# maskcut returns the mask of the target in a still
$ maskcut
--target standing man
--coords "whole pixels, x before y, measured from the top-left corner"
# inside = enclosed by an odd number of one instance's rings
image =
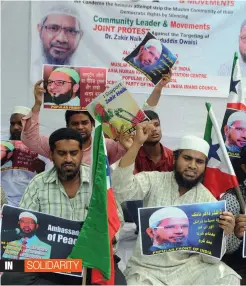
[[[10,118],[10,135],[9,140],[2,142],[1,147],[2,152],[0,153],[6,154],[6,158],[2,158],[1,163],[1,184],[5,192],[6,197],[9,204],[13,206],[18,206],[21,198],[28,183],[37,173],[42,173],[45,169],[45,165],[44,158],[40,159],[38,158],[38,154],[32,151],[20,141],[21,139],[21,134],[23,126],[21,120],[25,116],[30,112],[29,108],[21,106],[16,106]],[[6,152],[6,147],[8,147],[8,152]],[[28,163],[28,168],[26,168],[26,163]],[[21,165],[21,168],[16,168]]]
[[[128,151],[122,158],[118,166],[114,171],[112,177],[112,184],[115,191],[116,199],[121,202],[127,199],[136,200],[144,200],[144,207],[163,206],[167,206],[217,201],[212,194],[201,184],[206,166],[209,149],[209,144],[202,139],[194,136],[186,136],[181,139],[179,149],[175,153],[175,163],[173,172],[142,172],[136,175],[133,174],[135,160],[139,150],[151,133],[154,125],[147,123],[142,123],[137,125],[136,135],[133,143]],[[216,259],[199,254],[181,253],[166,253],[152,256],[152,257],[141,255],[139,236],[134,253],[128,262],[125,273],[128,285],[191,285],[210,285],[214,284],[233,285],[240,285],[240,276],[235,273],[232,269]],[[235,221],[234,216],[229,212],[223,212],[219,221],[220,226],[226,235],[230,234],[234,231]]]
[[[46,91],[42,86],[41,88],[42,79],[35,84],[34,91],[35,103],[31,111],[22,120],[23,128],[21,137],[24,143],[32,150],[45,157],[49,157],[49,145],[47,136],[40,136],[39,131],[39,115],[43,99],[43,95]],[[94,124],[94,120],[87,111],[73,111],[67,110],[65,114],[66,126],[79,131],[84,141],[83,146],[83,157],[82,159],[83,163],[90,164],[91,160],[91,135]],[[132,139],[124,136],[121,134],[120,143],[106,138],[106,144],[109,162],[110,165],[120,159],[132,143]],[[144,104],[144,109],[154,109],[158,102],[163,88],[171,79],[171,71],[168,74],[164,75],[162,80],[157,84],[149,98]]]
[[[39,85],[43,82],[39,80],[36,84],[34,89],[35,103],[31,111],[24,117],[22,121],[23,125],[22,138],[23,142],[32,150],[45,157],[49,156],[50,149],[49,144],[49,137],[45,136],[40,136],[39,131],[39,114],[42,103],[43,98],[43,94],[46,90]],[[92,140],[91,135],[94,124],[94,120],[91,116],[88,111],[73,111],[67,110],[65,114],[66,126],[79,131],[84,141],[83,146],[83,155],[82,162],[90,165],[91,159],[91,144]],[[119,143],[111,139],[106,139],[106,145],[108,154],[109,164],[111,164],[120,159],[125,152],[128,145],[132,143],[132,141],[130,141],[126,138],[127,139],[121,141],[124,146]]]
[[[49,138],[50,151],[49,156],[54,164],[53,168],[45,172],[34,177],[28,186],[21,200],[20,207],[49,214],[71,220],[84,221],[87,215],[89,205],[91,197],[91,191],[89,182],[90,178],[90,167],[81,163],[83,155],[82,147],[83,139],[78,131],[68,128],[62,128],[53,132]],[[61,285],[81,285],[82,281],[80,278],[55,274],[47,275],[47,273],[41,274],[26,274],[20,283],[25,285],[32,284],[37,280],[39,285],[48,285],[52,284]],[[2,279],[3,285],[11,285],[18,280],[22,273],[17,273],[16,275],[5,273]],[[115,262],[116,281],[121,285],[125,284],[123,275],[119,270]],[[117,280],[120,275],[121,281]]]
[[[141,147],[137,155],[135,162],[135,174],[144,171],[173,171],[174,160],[173,155],[173,151],[162,145],[160,141],[162,137],[162,133],[159,116],[156,112],[149,110],[144,111],[146,115],[151,121],[153,125],[153,128],[150,135]]]

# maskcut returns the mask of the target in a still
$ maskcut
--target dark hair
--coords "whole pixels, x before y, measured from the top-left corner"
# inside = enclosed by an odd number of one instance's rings
[[[88,111],[80,111],[82,110],[78,111],[68,110],[65,112],[65,118],[66,124],[68,127],[70,119],[73,115],[77,114],[82,113],[88,116],[93,126],[95,125],[95,122],[93,118]]]
[[[160,123],[160,121],[159,117],[157,113],[151,110],[145,110],[144,112],[147,117],[151,120],[155,120],[156,118]]]
[[[55,148],[55,144],[57,141],[64,140],[75,140],[79,142],[80,149],[82,149],[83,140],[81,134],[76,130],[69,128],[60,128],[52,133],[49,138],[49,142],[50,150],[53,152]]]

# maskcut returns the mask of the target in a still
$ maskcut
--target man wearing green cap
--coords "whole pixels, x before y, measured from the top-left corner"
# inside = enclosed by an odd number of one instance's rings
[[[46,104],[48,103],[52,105],[57,105],[76,106],[80,106],[80,99],[77,93],[79,89],[80,77],[78,73],[74,69],[70,68],[63,67],[61,68],[57,68],[53,71],[51,73],[48,79],[47,86],[47,92],[44,96],[44,103]]]

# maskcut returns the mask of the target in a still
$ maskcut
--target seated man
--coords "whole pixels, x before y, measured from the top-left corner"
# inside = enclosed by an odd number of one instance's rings
[[[75,130],[67,128],[61,128],[52,133],[49,139],[50,150],[50,157],[54,164],[53,168],[34,177],[27,187],[20,203],[20,207],[23,208],[41,212],[71,220],[84,221],[86,218],[91,196],[91,192],[89,184],[90,169],[87,165],[81,164],[83,154],[82,147],[83,140],[79,132]],[[18,275],[11,273],[4,273],[1,284],[6,285],[17,283],[22,284],[31,284],[38,283],[41,285],[50,284],[52,279],[53,284],[77,284],[81,285],[82,280],[76,277],[72,278],[59,274],[47,275],[47,273],[43,274],[31,274],[23,273],[21,282]],[[115,255],[115,260],[116,284],[125,284],[124,276],[120,271],[116,262],[117,258]],[[26,274],[24,278],[23,274]]]
[[[112,184],[115,190],[116,199],[121,202],[127,199],[135,200],[140,199],[144,200],[144,207],[166,206],[217,201],[212,194],[201,184],[206,166],[209,148],[208,143],[202,139],[194,136],[186,136],[182,138],[179,146],[179,150],[175,151],[175,163],[173,172],[142,172],[133,176],[134,165],[136,157],[142,145],[147,139],[153,128],[150,123],[142,123],[137,126],[136,135],[133,144],[121,160],[118,167],[114,171],[112,177]],[[159,254],[151,256],[147,256],[141,255],[140,242],[138,238],[135,250],[128,263],[125,273],[128,285],[215,285],[240,285],[240,276],[224,263],[213,258],[200,254],[195,254],[180,252]],[[224,212],[220,217],[219,224],[226,235],[233,233],[235,222],[234,216],[229,212]],[[225,241],[223,241],[223,254],[225,251]]]
[[[10,117],[10,128],[9,130],[10,134],[10,138],[3,138],[7,141],[1,141],[1,184],[5,192],[6,197],[9,205],[18,206],[26,187],[32,178],[37,174],[43,172],[49,163],[48,159],[40,157],[40,155],[38,159],[38,154],[33,152],[26,146],[21,142],[22,122],[21,123],[22,118],[30,112],[29,108],[21,106],[16,106],[13,111]]]
[[[236,217],[236,224],[234,233],[228,237],[228,245],[227,254],[223,257],[223,261],[235,270],[239,274],[242,276],[241,285],[246,285],[246,259],[242,257],[243,245],[243,235],[246,228],[246,213],[242,214],[240,211],[240,206],[239,202],[237,198],[236,191],[232,189],[226,192],[220,200],[226,200],[226,204],[228,211],[232,212]],[[244,179],[240,187],[241,193],[246,204],[246,146],[241,150],[240,157],[241,168],[244,175]]]

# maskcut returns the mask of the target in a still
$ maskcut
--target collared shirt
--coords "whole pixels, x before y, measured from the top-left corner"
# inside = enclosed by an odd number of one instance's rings
[[[14,259],[19,259],[36,258],[49,259],[51,254],[51,247],[49,244],[45,243],[39,239],[36,235],[31,236],[33,237],[27,238],[26,242],[25,247],[21,253],[20,252],[22,249],[24,238],[22,238],[18,240],[12,241],[8,243],[6,248],[2,256],[3,258]]]
[[[23,142],[27,147],[41,155],[48,158],[50,150],[49,143],[49,137],[45,136],[41,136],[39,132],[39,112],[33,112],[31,111],[28,115],[22,118],[22,123],[23,127],[22,131],[21,138]],[[107,151],[108,159],[110,165],[120,159],[126,152],[125,148],[118,142],[113,141],[115,140],[105,138],[105,140]],[[83,150],[83,154],[82,163],[90,165],[91,163],[91,144],[89,147]],[[27,123],[28,119],[30,122]]]
[[[149,158],[145,151],[143,145],[140,149],[136,158],[135,165],[135,169],[134,174],[144,171],[157,171],[162,172],[169,171],[173,171],[174,162],[173,161],[173,151],[163,146],[160,142],[161,147],[161,151],[162,153],[161,158],[159,162],[155,163]]]
[[[20,203],[20,207],[49,214],[67,219],[80,221],[84,221],[87,215],[87,212],[91,196],[91,191],[89,187],[90,167],[81,164],[80,171],[81,181],[80,186],[74,198],[69,198],[63,186],[58,178],[57,172],[55,167],[36,176],[32,180],[27,187]]]

